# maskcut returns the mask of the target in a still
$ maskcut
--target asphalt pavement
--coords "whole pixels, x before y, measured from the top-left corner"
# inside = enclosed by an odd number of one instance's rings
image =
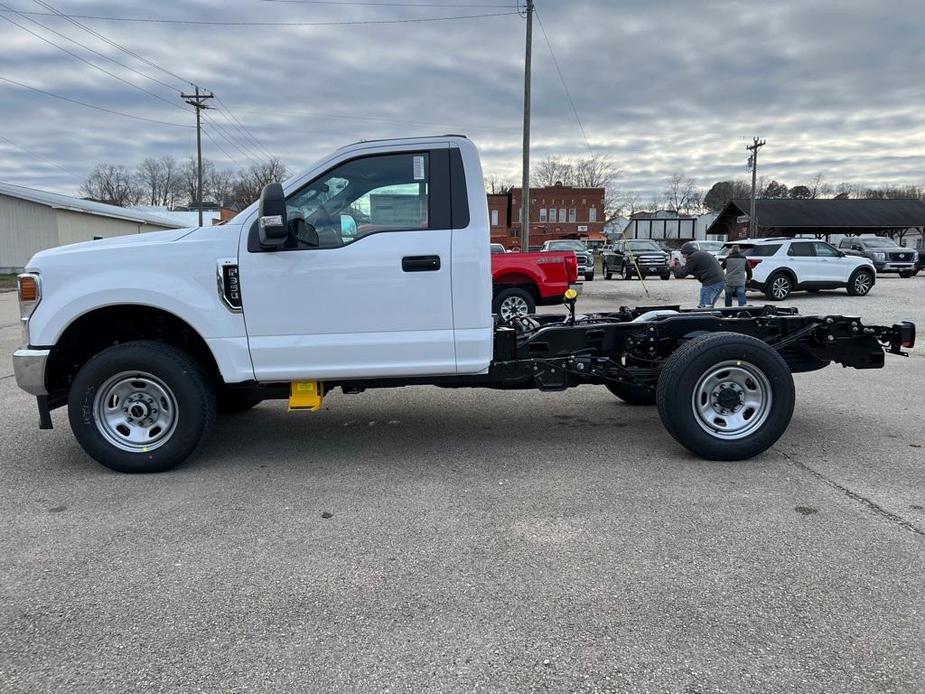
[[[923,692],[925,684],[925,345],[909,358],[889,357],[884,371],[832,368],[796,377],[798,400],[790,430],[769,452],[749,462],[719,463],[696,460],[664,433],[654,409],[626,406],[599,386],[549,394],[413,387],[351,395],[332,393],[319,414],[287,414],[284,402],[264,403],[248,413],[221,418],[203,448],[181,468],[161,475],[127,476],[111,472],[84,456],[68,429],[65,410],[53,412],[54,431],[38,431],[34,401],[16,388],[8,356],[20,341],[14,294],[0,297],[0,692],[456,692]],[[912,318],[925,327],[925,276],[907,280],[883,277],[868,297],[851,298],[843,290],[792,297],[803,313],[853,313],[874,324]],[[623,305],[696,302],[697,284],[689,279],[646,282],[598,279],[585,285],[578,311],[608,310]]]

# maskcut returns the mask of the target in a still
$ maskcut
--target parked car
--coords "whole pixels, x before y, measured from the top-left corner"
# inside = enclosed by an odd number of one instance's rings
[[[605,279],[611,279],[614,274],[618,274],[624,279],[630,279],[635,276],[647,277],[649,275],[658,275],[664,280],[670,279],[669,254],[662,250],[654,240],[646,239],[630,239],[616,242],[602,256],[602,270]]]
[[[558,251],[572,251],[575,253],[578,266],[578,274],[583,277],[586,281],[591,281],[594,279],[595,269],[593,255],[582,241],[575,239],[563,239],[559,240],[546,241],[541,248],[541,252]]]
[[[723,250],[724,242],[718,241],[696,240],[691,242],[695,246],[695,250],[702,250],[710,253],[718,258]],[[684,264],[684,259],[679,249],[671,250],[671,259],[670,263],[671,267],[677,267]]]
[[[505,322],[535,313],[536,306],[560,303],[569,288],[577,289],[578,267],[575,253],[570,251],[533,252],[511,253],[497,252],[492,249],[491,259],[493,290],[492,311]]]
[[[719,257],[725,257],[732,245],[738,245],[749,261],[753,275],[747,287],[762,291],[770,300],[779,301],[785,299],[795,290],[818,291],[823,289],[846,288],[850,296],[865,296],[873,287],[876,280],[876,271],[872,262],[865,257],[846,255],[827,242],[804,239],[774,238],[770,239],[750,239],[726,243]]]
[[[913,276],[917,270],[918,260],[916,250],[902,247],[892,239],[884,237],[845,237],[839,243],[838,249],[849,255],[865,257],[871,260],[878,273],[897,273],[904,278]]]
[[[920,248],[918,251],[918,260],[916,270],[914,274],[918,274],[917,273],[925,268],[925,248]]]
[[[492,254],[503,254],[508,252],[502,244],[498,243],[490,243],[490,250]]]

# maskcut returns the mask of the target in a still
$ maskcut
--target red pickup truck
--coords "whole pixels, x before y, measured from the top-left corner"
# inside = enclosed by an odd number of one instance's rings
[[[567,289],[577,281],[577,261],[574,251],[554,252],[529,252],[507,253],[500,244],[492,244],[493,310],[504,321],[534,313],[537,305],[557,303],[561,301]]]

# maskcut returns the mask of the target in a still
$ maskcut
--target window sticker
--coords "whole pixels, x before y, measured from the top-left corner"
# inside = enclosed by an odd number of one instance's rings
[[[424,155],[417,155],[413,157],[413,180],[418,181],[425,180]]]

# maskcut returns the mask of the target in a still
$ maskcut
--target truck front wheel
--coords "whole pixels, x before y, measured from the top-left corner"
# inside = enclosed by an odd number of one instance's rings
[[[526,290],[514,287],[499,290],[493,299],[493,312],[501,317],[502,322],[507,322],[514,318],[520,318],[536,312],[536,305],[533,296]]]
[[[184,352],[170,345],[149,341],[134,341],[111,347],[94,356],[81,367],[71,386],[68,403],[69,420],[75,436],[87,454],[105,466],[120,472],[133,473],[166,471],[183,462],[199,444],[217,414],[215,396],[199,364]]]
[[[679,443],[698,456],[712,460],[744,460],[764,452],[778,440],[789,424],[794,407],[795,391],[790,369],[777,351],[756,338],[732,333],[716,333],[695,338],[681,347],[666,361],[659,378],[657,389],[657,404],[661,419],[667,430]]]

